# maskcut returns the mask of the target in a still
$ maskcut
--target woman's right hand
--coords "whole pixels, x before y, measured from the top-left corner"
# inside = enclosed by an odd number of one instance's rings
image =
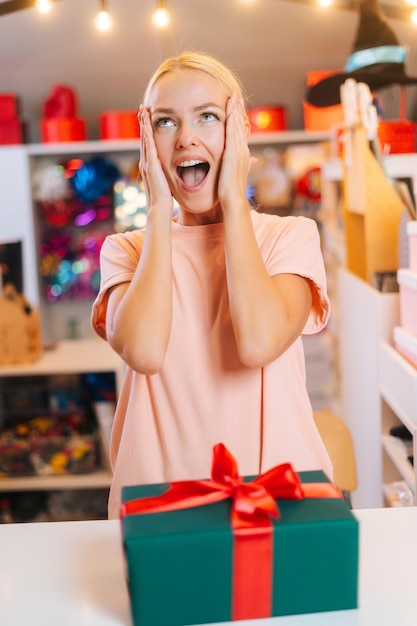
[[[140,151],[139,170],[144,183],[148,206],[150,208],[157,205],[166,206],[170,212],[173,206],[173,198],[170,190],[157,153],[149,111],[143,104],[139,109],[140,139]]]

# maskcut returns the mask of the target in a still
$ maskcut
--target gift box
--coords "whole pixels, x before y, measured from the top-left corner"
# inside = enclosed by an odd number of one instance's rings
[[[84,119],[76,118],[46,118],[41,120],[40,124],[41,140],[46,143],[84,141],[86,140],[86,124]]]
[[[400,324],[406,329],[417,336],[417,272],[406,268],[400,268],[397,272],[397,278],[399,286],[400,298]]]
[[[46,143],[65,142],[77,142],[86,140],[86,123],[84,119],[78,116],[78,99],[77,94],[74,88],[67,85],[58,84],[54,86],[49,95],[43,104],[43,117],[40,122],[40,128],[41,140]]]
[[[17,99],[15,94],[0,94],[0,145],[6,145],[21,144],[23,140],[22,124],[19,118],[18,113]]]
[[[416,150],[416,143],[417,123],[407,120],[381,120],[378,124],[378,137],[383,153],[388,154],[414,153]]]
[[[101,114],[99,119],[100,127],[100,138],[103,140],[138,139],[140,136],[140,131],[137,111],[110,111]]]
[[[258,107],[253,107],[249,108],[248,112],[252,133],[259,133],[283,131],[288,129],[287,116],[287,109],[281,106],[266,106],[264,107],[260,106]]]
[[[212,480],[123,487],[122,494],[121,522],[133,621],[136,626],[176,626],[357,608],[358,551],[358,523],[340,494],[321,471],[296,474],[289,464],[279,466],[256,478],[239,478],[233,456],[220,444],[214,448]]]

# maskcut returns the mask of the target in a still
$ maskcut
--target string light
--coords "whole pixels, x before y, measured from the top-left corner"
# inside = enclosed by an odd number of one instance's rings
[[[110,14],[107,9],[107,5],[106,0],[100,0],[99,11],[96,16],[95,20],[95,24],[98,30],[105,32],[109,30],[112,26],[112,19]]]
[[[153,14],[152,19],[153,24],[159,28],[164,28],[169,24],[170,20],[170,15],[167,9],[166,9],[164,0],[158,0],[158,4],[156,9]]]
[[[35,6],[38,11],[45,14],[49,12],[52,8],[52,4],[51,0],[36,0]]]

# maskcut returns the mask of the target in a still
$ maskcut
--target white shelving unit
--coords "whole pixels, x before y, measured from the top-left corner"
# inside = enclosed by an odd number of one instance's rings
[[[384,450],[397,470],[400,476],[407,484],[414,495],[414,501],[417,505],[417,467],[413,467],[408,458],[410,450],[401,440],[389,434],[389,426],[394,425],[397,420],[403,424],[412,435],[412,445],[411,449],[414,459],[417,459],[417,369],[408,363],[396,349],[386,342],[381,341],[379,347],[379,390],[383,399],[390,409],[392,413],[386,418],[384,432],[382,437]]]
[[[377,508],[383,506],[383,464],[381,438],[383,418],[379,385],[380,375],[380,341],[391,341],[393,327],[399,323],[399,293],[381,293],[367,283],[341,267],[339,271],[338,296],[339,324],[339,344],[341,399],[341,415],[351,431],[355,449],[358,477],[358,487],[352,495],[352,503],[355,508]]]

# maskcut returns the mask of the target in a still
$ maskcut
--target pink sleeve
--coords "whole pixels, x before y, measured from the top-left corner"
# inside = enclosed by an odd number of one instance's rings
[[[115,285],[125,282],[130,282],[134,274],[139,260],[143,239],[143,234],[140,230],[126,233],[113,235],[106,238],[102,246],[100,253],[100,265],[101,279],[99,292],[93,304],[91,318],[91,325],[96,334],[106,340],[106,316],[108,297],[108,290]]]
[[[330,314],[330,303],[327,293],[327,282],[319,232],[316,222],[309,218],[292,216],[278,219],[274,216],[267,216],[267,219],[256,228],[258,241],[267,268],[270,275],[281,273],[290,273],[299,275],[309,279],[312,287],[313,303],[309,317],[302,334],[310,334],[318,332],[324,328],[328,321]]]

